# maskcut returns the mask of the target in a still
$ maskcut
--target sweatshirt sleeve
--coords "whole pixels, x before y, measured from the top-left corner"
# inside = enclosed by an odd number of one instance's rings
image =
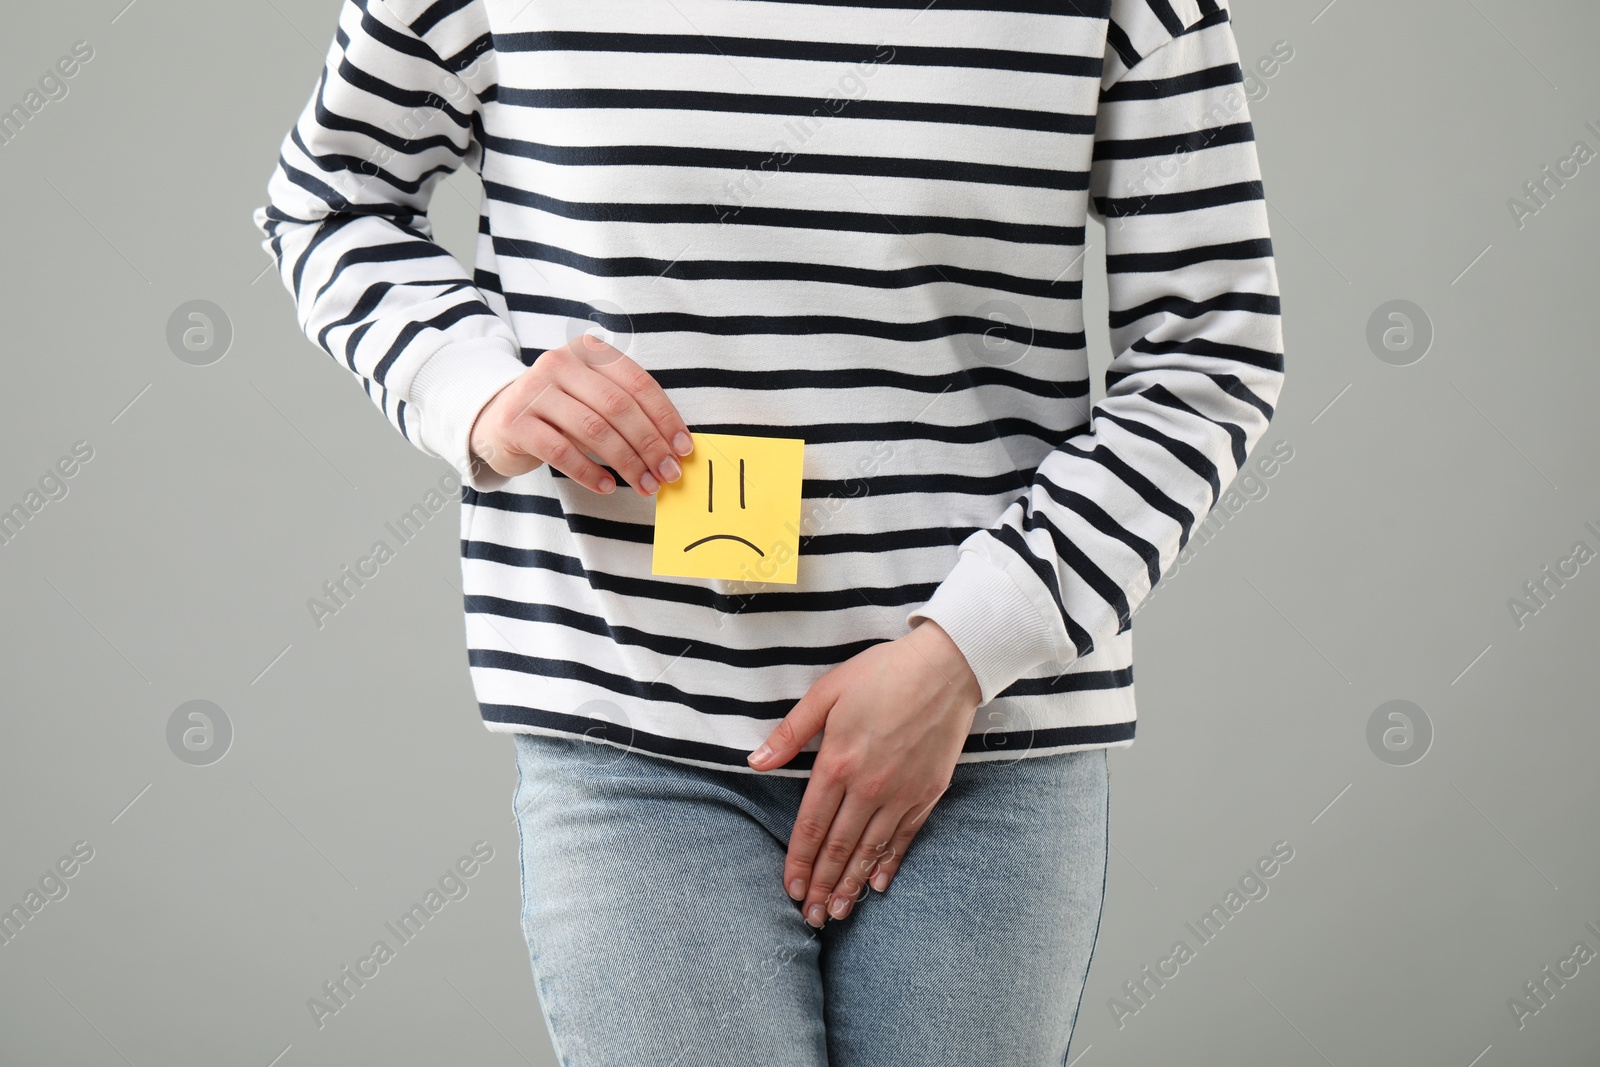
[[[431,45],[382,0],[343,0],[337,35],[311,98],[285,139],[267,190],[269,201],[252,216],[296,308],[299,324],[308,336],[348,369],[399,432],[427,455],[447,460],[473,489],[492,490],[507,480],[470,456],[468,437],[475,417],[492,396],[526,369],[511,325],[494,312],[461,263],[435,241],[426,208],[439,181],[466,161],[481,164],[481,101],[493,88],[493,57],[486,34],[461,48],[461,19],[442,28],[425,12]]]
[[[1177,0],[1114,0],[1100,98],[1090,179],[1090,209],[1105,221],[1111,360],[1104,399],[1093,406],[1088,427],[1044,455],[1028,487],[992,525],[963,540],[953,571],[906,621],[934,620],[949,633],[973,669],[986,703],[1040,663],[1058,662],[1063,670],[1130,626],[1133,614],[1246,461],[1273,414],[1284,376],[1279,295],[1264,196],[1235,39],[1224,0],[1190,0],[1190,17],[1179,17]]]

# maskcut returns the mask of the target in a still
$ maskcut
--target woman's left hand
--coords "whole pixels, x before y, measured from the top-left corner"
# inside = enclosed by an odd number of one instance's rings
[[[925,619],[902,638],[874,645],[822,675],[748,760],[757,771],[785,765],[827,724],[791,835],[783,881],[790,896],[803,902],[802,915],[819,929],[828,917],[845,918],[868,882],[881,893],[897,871],[910,843],[949,784],[981,699],[979,683],[953,640],[936,623]]]

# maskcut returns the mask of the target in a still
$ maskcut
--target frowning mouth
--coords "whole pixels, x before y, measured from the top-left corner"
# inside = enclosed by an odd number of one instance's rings
[[[683,551],[687,552],[697,547],[712,541],[721,540],[731,540],[741,543],[764,557],[764,552],[753,543],[748,540],[738,536],[729,534],[715,534],[697,540],[686,546]]]

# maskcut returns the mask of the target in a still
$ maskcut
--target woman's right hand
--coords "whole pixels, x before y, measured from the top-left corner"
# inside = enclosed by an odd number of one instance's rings
[[[624,353],[587,332],[566,345],[543,352],[529,369],[498,392],[476,417],[470,436],[472,458],[504,476],[520,476],[546,463],[598,494],[615,490],[615,480],[591,456],[610,466],[646,497],[682,475],[676,455],[689,455],[694,445],[684,420],[653,377]]]

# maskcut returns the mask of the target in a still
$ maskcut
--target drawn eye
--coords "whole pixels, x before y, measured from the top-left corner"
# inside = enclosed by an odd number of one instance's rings
[[[707,460],[707,474],[708,490],[707,507],[708,513],[714,511],[714,460]],[[747,510],[745,484],[745,460],[741,458],[739,462],[739,505],[742,510]]]

